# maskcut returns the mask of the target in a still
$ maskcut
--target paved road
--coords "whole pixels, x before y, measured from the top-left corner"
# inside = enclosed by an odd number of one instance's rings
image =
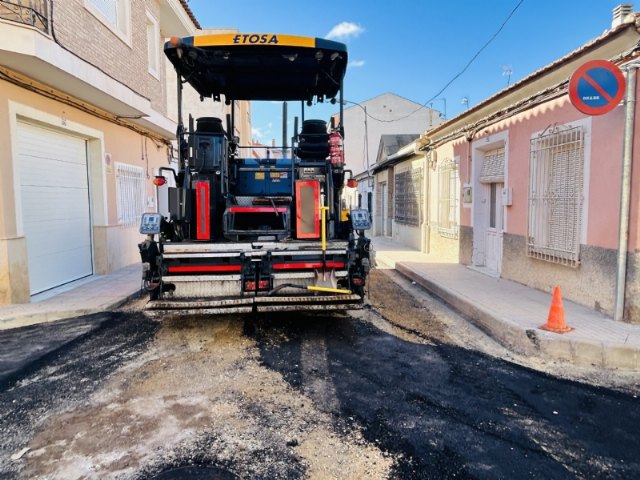
[[[330,410],[338,421],[362,428],[365,438],[397,459],[392,476],[401,478],[640,478],[640,462],[636,448],[640,439],[640,402],[632,396],[561,380],[472,351],[438,342],[428,345],[403,341],[368,324],[359,322],[301,324],[292,320],[265,322],[256,335],[264,365],[281,373],[293,387],[310,395],[319,406]],[[304,355],[322,359],[325,368],[304,369]],[[323,383],[331,385],[331,399],[308,385]],[[270,340],[277,331],[286,332],[287,341],[274,343]]]
[[[462,346],[454,328],[443,323],[442,311],[426,311],[424,302],[408,301],[402,305],[405,320],[386,320],[374,309],[351,316],[293,315],[175,319],[155,322],[136,312],[105,313],[98,328],[15,374],[0,387],[0,478],[231,478],[639,478],[640,402],[636,395],[555,378]],[[403,291],[390,289],[375,299],[380,312],[398,311]]]
[[[26,448],[36,431],[44,425],[49,417],[67,408],[75,408],[87,401],[88,397],[103,386],[105,379],[124,364],[127,359],[132,359],[147,349],[159,325],[140,315],[127,315],[115,313],[107,313],[75,319],[65,321],[61,326],[66,334],[73,330],[82,334],[73,341],[63,341],[64,335],[50,325],[33,326],[2,332],[2,338],[12,335],[38,338],[45,343],[47,336],[50,342],[61,343],[61,347],[42,357],[32,351],[23,353],[24,357],[33,357],[34,361],[25,365],[21,371],[17,371],[14,363],[7,361],[3,362],[4,371],[0,379],[0,478],[15,478],[16,472],[25,466],[22,459],[14,461],[10,458]],[[101,326],[91,331],[87,326],[96,322]],[[6,339],[3,344],[10,344]]]

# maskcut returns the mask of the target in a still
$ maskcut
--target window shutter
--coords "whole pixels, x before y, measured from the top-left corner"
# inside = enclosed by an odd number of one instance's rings
[[[481,173],[480,180],[481,183],[504,183],[504,163],[505,151],[504,146],[496,149],[485,152],[484,160]]]

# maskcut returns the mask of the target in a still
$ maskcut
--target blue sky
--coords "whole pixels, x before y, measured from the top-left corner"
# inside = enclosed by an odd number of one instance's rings
[[[443,112],[446,104],[446,118],[451,118],[466,109],[465,98],[473,106],[507,86],[582,45],[610,28],[613,8],[623,2],[619,0],[394,0],[323,0],[319,2],[272,0],[189,0],[190,7],[203,27],[232,27],[244,32],[285,33],[334,39],[347,44],[350,62],[345,81],[345,99],[360,102],[387,92],[394,93],[421,104],[435,97],[433,108]],[[281,105],[270,104],[261,106],[254,105],[253,124],[255,138],[265,143],[279,137]],[[502,30],[465,71],[442,94],[437,93],[459,73],[478,51],[496,32],[514,9],[514,13]],[[320,118],[326,118],[337,108],[326,106],[326,112]]]

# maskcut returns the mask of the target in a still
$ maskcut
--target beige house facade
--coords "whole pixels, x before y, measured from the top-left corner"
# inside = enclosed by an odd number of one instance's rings
[[[193,35],[200,26],[183,0],[69,0],[62,2],[13,0],[0,2],[0,304],[29,302],[33,297],[82,278],[106,273],[138,261],[138,222],[142,211],[155,211],[157,204],[156,192],[151,180],[159,167],[169,165],[176,124],[168,115],[166,78],[167,72],[162,51],[163,38],[174,35]]]
[[[459,180],[455,163],[441,163],[440,170],[433,160],[433,156],[419,149],[418,139],[401,146],[397,146],[391,154],[385,155],[382,140],[377,160],[373,168],[373,176],[375,185],[373,234],[377,236],[385,236],[400,244],[408,246],[425,253],[434,253],[433,259],[438,261],[457,262],[459,255],[459,206],[457,197]],[[400,139],[408,137],[404,134]]]
[[[392,93],[385,93],[359,103],[346,100],[344,107],[344,122],[345,134],[344,145],[346,166],[359,181],[357,189],[346,188],[343,192],[343,208],[352,208],[359,205],[363,208],[370,208],[378,218],[378,231],[383,213],[380,209],[381,193],[376,194],[377,203],[373,200],[374,180],[370,174],[379,162],[381,141],[384,137],[393,138],[409,135],[416,137],[427,129],[441,123],[444,117],[440,112]],[[392,216],[384,214],[385,220],[388,224],[384,229],[386,235],[391,237],[392,227]],[[386,187],[385,199],[393,193],[393,182],[382,182]],[[387,210],[394,207],[388,202],[384,204]],[[335,123],[339,120],[337,114],[333,116]],[[372,205],[368,205],[368,198],[372,198]]]

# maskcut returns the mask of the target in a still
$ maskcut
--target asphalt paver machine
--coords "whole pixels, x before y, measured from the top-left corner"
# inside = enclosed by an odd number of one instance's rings
[[[176,185],[162,188],[169,213],[144,213],[139,232],[148,236],[139,246],[143,267],[143,283],[150,296],[148,309],[212,314],[223,313],[304,310],[335,310],[359,308],[364,300],[367,278],[372,262],[370,239],[365,236],[372,215],[365,209],[341,209],[341,190],[353,185],[352,173],[344,168],[343,83],[348,58],[345,44],[318,38],[273,34],[233,34],[172,38],[163,49],[178,75],[177,169],[163,167],[153,183]],[[235,129],[237,100],[299,102],[301,106],[300,131],[297,116],[290,145],[282,145],[277,154],[256,154],[254,145],[240,145]],[[189,83],[204,100],[224,101],[231,109],[225,118],[189,116],[183,124],[183,84]],[[337,120],[305,119],[305,108],[328,102],[339,105]]]

